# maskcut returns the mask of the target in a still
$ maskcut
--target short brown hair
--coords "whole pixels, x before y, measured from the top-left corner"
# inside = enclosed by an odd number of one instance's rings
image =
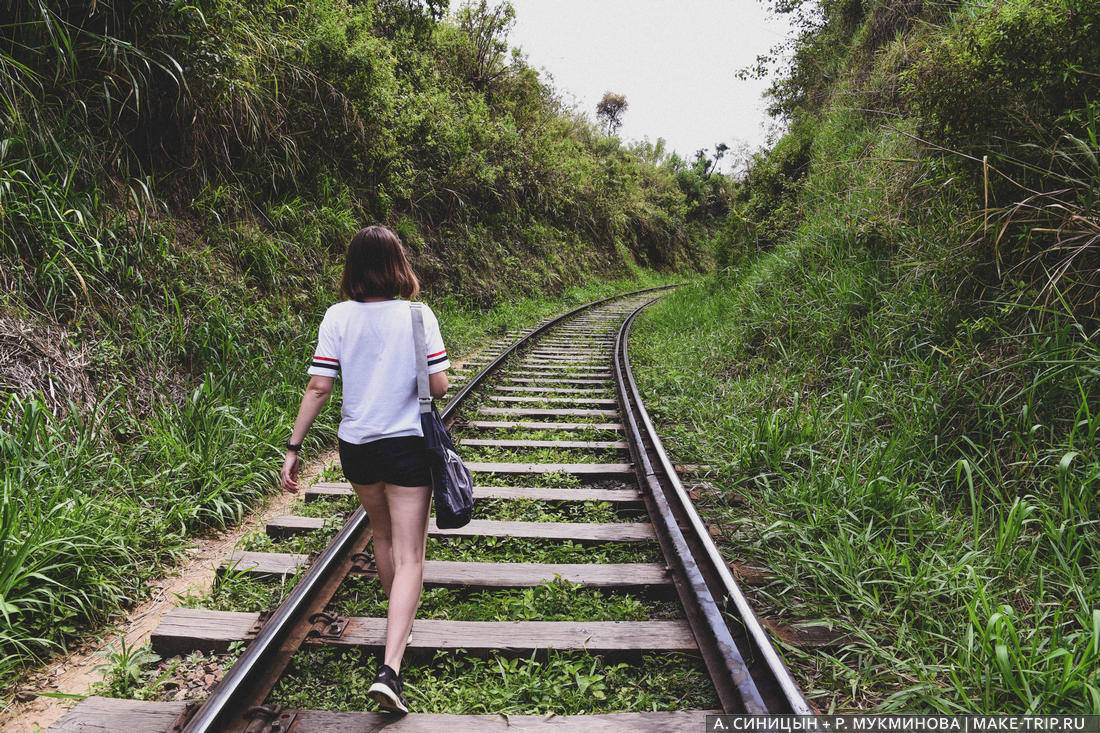
[[[343,273],[340,284],[341,295],[347,299],[361,301],[373,297],[393,298],[398,296],[408,299],[415,298],[419,292],[419,282],[409,263],[400,240],[394,232],[385,226],[376,225],[363,228],[353,236],[348,246]]]

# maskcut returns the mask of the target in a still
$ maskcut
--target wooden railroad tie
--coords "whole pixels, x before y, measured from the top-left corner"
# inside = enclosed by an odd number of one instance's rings
[[[517,474],[538,474],[559,473],[584,476],[633,476],[632,464],[626,463],[546,463],[466,462],[466,466],[473,472]]]
[[[486,590],[517,589],[540,586],[557,578],[586,587],[619,592],[671,587],[672,582],[663,563],[573,564],[508,563],[486,563],[430,560],[425,562],[424,581],[426,586]],[[270,578],[292,576],[309,564],[309,556],[295,553],[271,553],[236,551],[219,567],[219,572],[231,572]]]
[[[623,432],[624,428],[621,423],[574,423],[527,421],[480,421],[474,420],[466,423],[462,427],[485,429],[518,429],[541,430],[567,430],[571,431],[586,430],[602,430]]]
[[[518,393],[520,392],[562,394],[594,395],[605,393],[607,390],[596,388],[545,387],[521,386],[504,385],[495,387],[498,392],[509,392]]]
[[[612,376],[610,372],[606,371],[592,372],[579,370],[575,372],[568,372],[564,373],[565,378],[569,379],[600,380],[610,380]],[[559,372],[537,371],[533,371],[529,368],[509,372],[509,374],[528,377],[537,377],[542,378],[538,381],[552,381],[552,378],[556,378],[563,373]],[[534,380],[521,380],[524,381],[536,381]]]
[[[558,371],[579,371],[608,372],[611,368],[607,359],[596,362],[587,361],[574,363],[550,362],[526,359],[514,365],[517,370],[539,370],[541,374]]]
[[[665,733],[669,731],[698,730],[707,714],[721,711],[682,711],[561,716],[525,715],[471,715],[410,713],[396,721],[392,714],[373,712],[345,712],[310,710],[287,710],[294,715],[295,730],[313,733],[362,733],[392,729],[404,733],[529,733],[547,730],[557,733]],[[48,730],[53,733],[115,733],[121,731],[140,731],[144,733],[167,733],[186,708],[187,702],[155,702],[91,696],[81,701]]]
[[[505,408],[479,407],[478,414],[505,416],[524,417],[559,416],[586,417],[615,417],[619,414],[617,410],[595,409],[551,408]]]
[[[586,339],[588,340],[569,341],[549,340],[541,342],[542,346],[532,350],[537,351],[541,348],[545,350],[565,352],[568,353],[574,351],[574,347],[578,347],[583,350],[586,349],[603,353],[610,353],[613,349],[613,341],[605,339],[596,339],[598,340]]]
[[[505,381],[516,383],[523,383],[528,384],[532,383],[545,384],[593,385],[602,385],[606,387],[611,384],[608,380],[596,379],[575,379],[541,378],[543,379],[528,378],[506,377]]]
[[[526,364],[544,366],[552,366],[556,368],[606,368],[607,358],[597,358],[586,356],[550,356],[530,355],[521,363]]]
[[[617,404],[617,400],[609,398],[576,397],[572,396],[564,397],[533,395],[520,396],[510,395],[490,395],[489,399],[495,402],[520,403],[536,401],[559,404],[592,405],[606,405],[613,406]]]
[[[688,623],[682,620],[642,621],[638,622],[528,621],[480,622],[420,619],[413,622],[413,640],[407,650],[464,650],[473,654],[496,652],[527,654],[542,650],[584,650],[592,654],[619,655],[654,652],[695,652],[698,648]],[[225,652],[232,643],[249,641],[259,632],[260,613],[216,611],[204,609],[175,608],[165,616],[150,637],[153,650],[164,657],[196,651]],[[340,617],[335,628],[330,621],[321,622],[306,640],[307,645],[382,649],[385,644],[386,618]]]
[[[558,449],[629,450],[629,444],[624,441],[581,441],[559,440],[485,439],[461,438],[458,443],[464,446],[479,447],[547,448]]]
[[[641,505],[641,495],[634,489],[602,489],[587,487],[561,489],[537,487],[487,486],[474,486],[473,491],[474,499],[528,499],[545,502],[558,503],[596,501],[627,505]],[[304,492],[304,498],[307,503],[320,498],[354,496],[354,492],[349,483],[318,483]]]
[[[433,518],[429,525],[429,537],[492,537],[565,540],[581,543],[608,542],[631,542],[652,541],[657,538],[651,524],[622,522],[607,523],[498,521],[492,520],[473,520],[463,527],[456,529],[438,529]],[[325,527],[327,521],[319,518],[285,515],[269,521],[266,526],[267,535],[277,539],[319,531]]]

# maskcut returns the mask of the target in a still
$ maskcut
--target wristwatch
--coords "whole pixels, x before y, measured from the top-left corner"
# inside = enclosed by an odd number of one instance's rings
[[[299,452],[302,446],[301,442],[295,444],[288,441],[285,444],[286,449],[295,453]]]

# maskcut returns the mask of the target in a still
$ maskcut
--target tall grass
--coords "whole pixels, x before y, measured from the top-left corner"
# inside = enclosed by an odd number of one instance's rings
[[[810,290],[796,275],[742,300],[740,286],[678,293],[640,324],[635,351],[647,366],[640,374],[658,420],[674,424],[670,436],[677,461],[714,466],[707,480],[719,489],[707,509],[711,521],[724,528],[725,550],[732,560],[767,566],[775,579],[756,593],[760,612],[787,623],[824,621],[852,640],[831,651],[785,649],[819,706],[834,710],[981,712],[1100,712],[1098,626],[1100,618],[1100,456],[1097,452],[1098,351],[1093,339],[1081,343],[1071,330],[1055,331],[1041,348],[1013,333],[996,336],[1028,350],[992,366],[971,350],[963,363],[936,355],[915,327],[886,316],[904,300],[892,292],[881,309],[858,326],[825,300],[807,297],[806,310],[822,312],[777,332],[776,325],[791,317],[783,294]],[[994,369],[1019,381],[1019,388],[995,392],[971,380]],[[769,334],[768,357],[752,357],[745,349],[755,328]],[[828,353],[833,337],[851,327],[859,332],[840,352]]]
[[[927,712],[1100,712],[1100,342],[1100,331],[1065,307],[1036,305],[1012,290],[987,291],[983,300],[959,292],[961,273],[976,261],[971,236],[982,220],[964,209],[946,171],[889,127],[872,125],[851,110],[831,109],[816,131],[814,168],[801,195],[804,219],[793,235],[771,252],[748,258],[705,284],[675,293],[640,321],[633,350],[648,404],[666,429],[676,462],[712,465],[702,505],[732,561],[767,567],[771,578],[753,590],[758,611],[782,624],[825,623],[836,633],[834,645],[822,649],[786,644],[782,650],[821,709]],[[908,187],[915,181],[936,194],[919,194]]]
[[[992,240],[997,268],[1003,278],[1023,282],[1033,295],[1031,302],[1046,309],[1061,310],[1096,323],[1100,316],[1100,208],[1100,121],[1097,116],[1098,107],[1090,103],[1081,113],[1084,117],[1080,134],[1064,133],[1053,147],[1031,144],[1020,147],[1045,159],[1040,165],[1010,158],[1003,165],[1025,172],[1040,182],[1025,184],[998,170],[1015,189],[1016,200],[986,213],[994,229],[986,222],[984,235]]]
[[[274,487],[276,444],[285,439],[290,386],[269,392],[243,390],[239,376],[205,378],[181,410],[159,404],[144,424],[136,427],[117,391],[86,410],[73,408],[57,418],[39,396],[7,398],[0,422],[3,510],[0,514],[0,629],[3,651],[0,678],[6,681],[25,662],[62,647],[66,639],[145,595],[144,581],[164,571],[186,545],[190,532],[235,520]],[[332,435],[331,415],[311,439],[315,446]],[[121,444],[116,439],[125,430],[140,430],[136,440]]]

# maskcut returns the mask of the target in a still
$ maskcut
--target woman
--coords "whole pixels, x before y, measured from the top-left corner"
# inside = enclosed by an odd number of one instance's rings
[[[370,520],[378,574],[389,602],[384,661],[368,693],[385,709],[403,713],[408,711],[402,692],[400,666],[422,590],[423,569],[432,483],[419,415],[410,301],[418,295],[419,285],[397,236],[384,226],[373,226],[360,230],[349,243],[340,289],[345,300],[328,308],[320,327],[317,351],[308,370],[310,377],[289,442],[282,472],[283,485],[288,491],[297,492],[298,451],[309,429],[330,395],[336,376],[343,378],[342,417],[338,432],[342,471],[354,488]],[[449,387],[445,371],[450,366],[435,315],[427,307],[423,309],[431,396],[441,398]]]

